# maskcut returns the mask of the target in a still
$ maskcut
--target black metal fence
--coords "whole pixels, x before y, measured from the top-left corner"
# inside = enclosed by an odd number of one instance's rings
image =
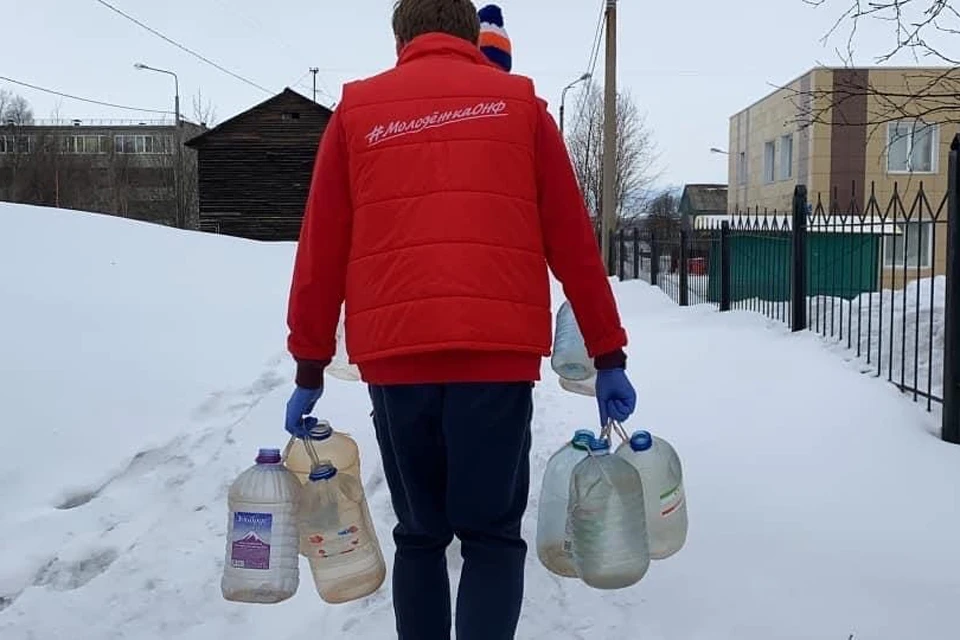
[[[693,228],[666,234],[645,234],[636,229],[616,234],[611,244],[610,267],[622,279],[641,278],[660,288],[680,305],[711,304],[721,311],[743,310],[761,313],[789,325],[794,331],[811,330],[847,349],[863,362],[863,371],[888,380],[930,410],[936,405],[943,404],[943,439],[960,444],[960,139],[957,135],[950,154],[950,180],[947,194],[929,194],[921,183],[881,195],[873,184],[864,204],[854,202],[842,207],[835,195],[825,203],[820,194],[811,202],[803,185],[796,187],[792,212],[752,211],[697,221]]]

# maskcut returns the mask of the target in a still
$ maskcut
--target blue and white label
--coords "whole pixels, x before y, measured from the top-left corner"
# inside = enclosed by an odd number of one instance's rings
[[[233,522],[233,532],[231,544],[231,564],[234,568],[266,570],[270,568],[270,552],[272,532],[272,514],[268,513],[240,512],[235,512]]]

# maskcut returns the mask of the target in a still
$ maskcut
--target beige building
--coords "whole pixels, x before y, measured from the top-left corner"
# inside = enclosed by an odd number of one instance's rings
[[[825,211],[863,211],[873,192],[879,205],[878,216],[886,212],[896,185],[908,214],[921,182],[931,207],[921,207],[908,224],[895,225],[897,238],[884,238],[884,269],[892,274],[905,265],[914,271],[943,273],[945,258],[946,209],[936,215],[946,194],[949,151],[954,134],[960,132],[960,71],[943,68],[815,68],[731,117],[729,130],[728,213],[751,210],[790,212],[795,185],[806,184],[811,205],[816,208],[819,199]]]

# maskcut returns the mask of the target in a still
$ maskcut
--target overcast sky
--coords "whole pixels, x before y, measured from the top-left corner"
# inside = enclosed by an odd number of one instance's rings
[[[710,146],[726,147],[729,116],[771,91],[771,85],[786,83],[818,63],[839,64],[834,48],[846,42],[841,36],[824,46],[820,39],[851,0],[828,0],[827,8],[815,9],[800,0],[622,0],[619,4],[619,82],[644,111],[660,149],[664,184],[680,185],[686,182],[726,182],[726,158],[709,153]],[[289,85],[310,96],[309,66],[320,67],[321,102],[338,100],[341,83],[382,70],[395,62],[390,20],[391,0],[109,0],[113,5],[226,68],[274,93]],[[76,95],[141,108],[172,109],[172,78],[133,69],[135,61],[178,72],[185,115],[191,116],[193,96],[199,91],[214,104],[219,122],[271,96],[200,61],[92,0],[0,0],[3,29],[0,75]],[[532,77],[556,114],[562,87],[582,73],[587,65],[602,0],[502,0],[506,23],[514,48],[514,71]],[[58,110],[61,118],[147,118],[151,116],[75,102],[0,82],[30,100],[37,118],[46,118]],[[880,24],[863,30],[858,40],[858,63],[867,64],[891,41]],[[576,93],[568,93],[568,118],[576,107]]]

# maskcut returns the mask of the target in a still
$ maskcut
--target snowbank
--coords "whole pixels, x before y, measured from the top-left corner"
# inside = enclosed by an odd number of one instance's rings
[[[226,487],[238,471],[250,464],[258,446],[283,445],[282,415],[293,367],[284,353],[284,309],[293,248],[190,234],[83,214],[0,205],[0,276],[2,372],[0,493],[7,552],[0,559],[0,635],[4,640],[107,639],[163,639],[351,637],[356,640],[393,638],[389,586],[365,601],[334,607],[319,602],[306,571],[297,597],[272,607],[227,604],[218,593],[224,542]],[[639,586],[619,592],[601,592],[550,576],[530,553],[525,611],[518,637],[524,640],[611,638],[742,640],[844,638],[948,640],[956,636],[953,608],[960,597],[960,558],[954,543],[960,524],[960,451],[931,436],[932,419],[885,383],[850,371],[812,335],[791,336],[781,324],[747,313],[716,314],[705,308],[682,309],[643,282],[615,286],[631,337],[631,370],[640,391],[640,411],[630,428],[648,427],[673,441],[684,461],[691,522],[688,546],[673,558],[655,564]],[[391,556],[391,512],[368,415],[370,402],[360,384],[332,380],[318,412],[357,437],[364,455],[363,474],[381,542]],[[593,401],[566,395],[547,372],[537,391],[532,496],[524,532],[533,538],[539,481],[547,458],[575,428],[596,424]],[[450,567],[458,574],[460,563],[453,548]]]

